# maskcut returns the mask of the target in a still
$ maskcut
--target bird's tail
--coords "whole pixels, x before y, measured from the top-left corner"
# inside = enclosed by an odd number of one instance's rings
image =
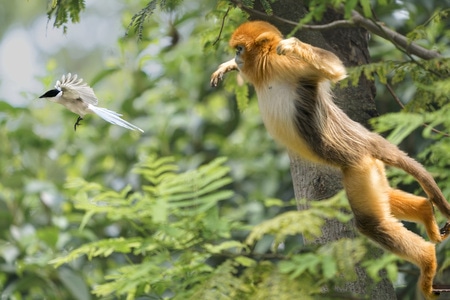
[[[141,132],[145,132],[143,130],[136,126],[126,121],[121,118],[122,114],[120,114],[111,110],[105,108],[99,107],[89,104],[88,108],[93,112],[109,123],[123,127],[132,130],[137,130]]]

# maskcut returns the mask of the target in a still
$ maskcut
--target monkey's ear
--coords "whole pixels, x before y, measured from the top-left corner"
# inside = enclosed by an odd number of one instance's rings
[[[261,34],[255,39],[255,44],[262,46],[272,42],[274,39],[274,34],[270,32],[265,32]]]

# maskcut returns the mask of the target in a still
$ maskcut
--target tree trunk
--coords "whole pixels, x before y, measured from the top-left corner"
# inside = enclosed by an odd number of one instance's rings
[[[335,28],[327,31],[317,31],[303,30],[296,32],[296,37],[305,42],[333,52],[342,60],[347,67],[369,63],[368,42],[368,34],[364,29],[356,28]],[[341,175],[339,170],[305,161],[291,154],[291,171],[296,199],[306,199],[313,201],[329,198],[342,189]],[[342,89],[335,88],[335,101],[352,119],[367,126],[369,119],[377,115],[374,102],[375,90],[374,83],[369,81],[362,77],[356,87],[351,86]],[[359,279],[355,282],[350,282],[340,290],[374,299],[396,299],[395,292],[391,283],[386,278],[375,285],[361,267],[355,266]],[[335,220],[327,220],[326,224],[323,229],[323,236],[314,242],[324,244],[343,237],[354,238],[357,233],[354,226],[345,225]],[[284,19],[299,21],[306,11],[303,1],[293,0],[276,1],[272,4],[273,14]],[[270,18],[263,18],[259,15],[251,15],[251,19],[263,19],[277,26],[284,34],[288,34],[294,28],[290,25]],[[327,23],[342,18],[341,14],[330,10],[325,13],[322,23]],[[255,1],[255,9],[263,11],[260,1]],[[306,208],[299,205],[300,210]]]

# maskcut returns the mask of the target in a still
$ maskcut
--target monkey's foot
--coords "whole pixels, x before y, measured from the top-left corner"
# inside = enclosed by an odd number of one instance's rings
[[[217,70],[213,73],[211,77],[210,84],[213,87],[217,87],[218,83],[223,80],[223,76],[227,73],[234,70],[238,70],[238,67],[234,59],[231,60],[221,64]]]
[[[440,233],[442,238],[442,240],[446,238],[450,235],[450,221],[448,221],[444,226],[444,227],[440,229]]]
[[[82,124],[79,122],[84,119],[79,116],[77,119],[76,123],[74,125],[74,131],[76,131],[76,127]]]

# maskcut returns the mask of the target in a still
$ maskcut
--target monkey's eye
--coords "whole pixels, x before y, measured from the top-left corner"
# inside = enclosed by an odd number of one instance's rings
[[[243,50],[244,50],[243,46],[238,45],[236,48],[236,55],[240,55]]]

